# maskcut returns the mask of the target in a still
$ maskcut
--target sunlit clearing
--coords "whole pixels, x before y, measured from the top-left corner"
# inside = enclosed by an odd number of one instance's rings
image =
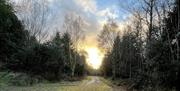
[[[88,55],[87,56],[87,64],[90,66],[94,69],[99,69],[102,63],[103,55],[97,48],[87,48],[86,50]]]

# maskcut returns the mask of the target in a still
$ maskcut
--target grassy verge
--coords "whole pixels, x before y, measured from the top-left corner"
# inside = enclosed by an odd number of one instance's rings
[[[111,78],[107,78],[105,79],[104,77],[100,77],[100,80],[106,84],[112,87],[116,86],[112,83]]]
[[[101,77],[101,81],[102,81],[107,84],[114,88],[122,87],[128,91],[177,91],[175,89],[171,89],[164,87],[160,86],[152,87],[147,87],[147,86],[143,88],[139,89],[135,88],[135,84],[136,85],[132,80],[128,79],[122,79],[118,78],[114,80],[111,79],[113,78],[105,78]]]
[[[134,83],[133,85],[133,82],[127,79],[121,79],[117,78],[119,79],[105,78],[102,77],[100,78],[101,80],[102,81],[108,85],[116,89],[122,89],[122,91],[124,91],[129,90],[127,91],[131,90],[136,91],[133,87]]]
[[[97,83],[96,81],[92,81],[95,79],[92,77],[88,77],[90,76],[86,77],[84,78],[86,79],[79,81],[75,81],[71,82],[67,81],[62,81],[58,83],[42,83],[31,86],[22,86],[24,87],[20,86],[22,87],[18,86],[11,86],[5,87],[0,89],[0,91],[112,91],[112,88],[104,83],[105,82],[99,81],[97,79]]]
[[[7,72],[0,72],[0,87],[7,86],[30,86],[34,84],[36,84],[42,82],[48,82],[44,80],[39,77],[40,78],[36,77],[32,77],[28,75],[23,73],[19,73]]]

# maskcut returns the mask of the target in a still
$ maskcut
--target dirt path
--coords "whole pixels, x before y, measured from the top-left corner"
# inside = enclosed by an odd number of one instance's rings
[[[86,84],[86,86],[94,84],[97,84],[97,86],[100,82],[99,77],[95,76],[92,76],[90,82],[89,80]]]
[[[11,87],[0,88],[0,91],[127,91],[120,87],[114,88],[113,88],[110,86],[106,84],[102,81],[101,82],[100,77],[94,76],[90,76],[88,77],[82,81],[74,82],[68,82],[58,83],[42,84],[35,85],[33,86],[23,87],[9,86]]]
[[[80,89],[76,90],[77,91],[113,91],[113,89],[109,86],[101,81],[99,78],[100,77],[94,76],[89,76],[88,79],[83,81],[82,84],[79,85]]]
[[[91,76],[91,80],[87,82],[85,86],[81,86],[85,88],[92,89],[89,91],[127,91],[122,87],[113,87],[109,86],[102,81],[101,81],[99,77],[95,76]],[[93,88],[97,88],[98,89],[93,89]],[[83,89],[82,91],[84,91]]]

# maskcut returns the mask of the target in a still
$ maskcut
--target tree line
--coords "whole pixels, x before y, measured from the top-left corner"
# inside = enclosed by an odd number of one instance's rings
[[[117,28],[112,27],[116,24],[114,21],[110,21],[103,29],[103,30],[99,36],[100,44],[101,47],[109,43],[108,41],[112,44],[110,50],[104,46],[104,48],[107,52],[105,57],[103,63],[101,71],[107,77],[112,77],[113,80],[122,79],[127,79],[133,83],[130,86],[140,90],[151,91],[159,91],[161,87],[165,90],[170,89],[175,89],[179,91],[180,73],[180,62],[179,55],[180,51],[179,49],[180,47],[179,42],[180,44],[179,11],[179,0],[176,0],[172,5],[172,10],[168,6],[169,11],[166,11],[165,7],[165,3],[169,1],[164,1],[163,0],[164,4],[157,4],[159,0],[142,0],[144,4],[142,11],[138,9],[134,9],[133,15],[134,17],[132,23],[127,25],[123,32],[116,32],[112,37],[112,30]],[[107,40],[106,41],[107,36],[111,40]],[[102,42],[101,39],[105,39]],[[144,13],[146,13],[144,18]],[[106,37],[101,37],[105,35]],[[143,10],[143,14],[141,13]],[[144,29],[146,32],[144,33]]]
[[[16,12],[12,6],[8,1],[4,0],[0,0],[0,71],[17,72],[24,73],[30,76],[30,77],[34,77],[51,81],[57,81],[61,80],[70,79],[74,77],[81,77],[84,75],[85,69],[85,56],[79,53],[76,48],[75,45],[75,40],[73,40],[72,36],[76,37],[76,40],[78,40],[77,36],[75,36],[78,32],[80,27],[78,24],[79,24],[79,18],[76,18],[72,21],[68,20],[68,24],[67,22],[65,23],[66,27],[66,32],[62,33],[57,32],[54,37],[46,41],[42,41],[45,40],[45,36],[47,36],[44,31],[45,23],[45,13],[41,13],[45,11],[43,11],[39,14],[35,14],[32,16],[28,17],[24,17],[26,21],[21,21],[17,16]],[[76,27],[77,31],[72,35],[69,31],[73,31],[75,30],[72,30],[71,26]],[[28,19],[31,17],[37,17],[35,18]],[[77,25],[71,25],[72,23]],[[40,16],[42,14],[43,17]],[[35,15],[39,15],[39,16],[35,16]]]

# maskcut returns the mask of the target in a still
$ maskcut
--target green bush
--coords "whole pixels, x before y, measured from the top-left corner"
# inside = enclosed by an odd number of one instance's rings
[[[28,86],[39,83],[40,82],[45,81],[40,77],[33,77],[23,73],[14,73],[4,72],[0,72],[0,86],[10,86],[8,85],[17,86]]]
[[[9,85],[10,80],[12,79],[12,75],[9,74],[9,72],[0,72],[0,88],[1,86],[5,86]]]
[[[10,85],[21,86],[29,86],[35,84],[36,84],[42,81],[41,79],[36,77],[32,77],[26,74],[22,73],[15,73],[14,72],[13,77],[10,81]]]

